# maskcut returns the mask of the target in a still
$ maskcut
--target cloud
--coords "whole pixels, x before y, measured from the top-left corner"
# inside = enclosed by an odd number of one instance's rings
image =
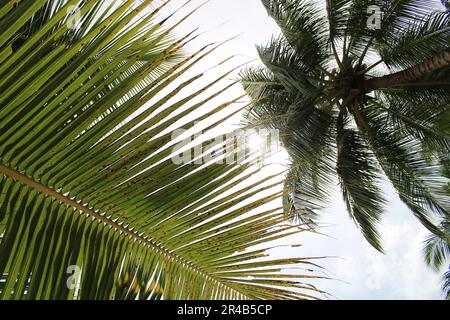
[[[390,211],[386,216],[383,224],[380,228],[386,254],[381,254],[368,245],[354,225],[347,216],[347,213],[338,206],[333,205],[334,211],[331,216],[330,212],[324,220],[336,224],[326,232],[337,239],[322,239],[318,241],[309,236],[301,241],[308,254],[335,255],[345,258],[325,260],[322,265],[335,273],[337,278],[343,281],[320,281],[321,288],[342,299],[441,299],[440,286],[441,275],[433,272],[424,263],[422,253],[422,243],[428,232],[408,211],[398,199],[393,201],[389,207]]]

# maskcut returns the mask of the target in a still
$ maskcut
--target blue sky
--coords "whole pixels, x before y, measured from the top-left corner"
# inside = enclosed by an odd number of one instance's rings
[[[284,248],[273,250],[272,255],[279,256],[293,255],[306,256],[338,256],[322,260],[320,264],[329,270],[337,280],[323,280],[316,283],[321,289],[331,293],[336,299],[442,299],[440,288],[441,274],[437,274],[428,269],[423,261],[422,250],[422,243],[428,233],[400,201],[391,186],[387,184],[384,187],[390,201],[380,229],[386,254],[381,254],[367,244],[349,217],[337,188],[331,204],[323,216],[321,221],[324,226],[320,231],[328,236],[303,233],[290,240],[303,245],[301,247],[288,249]],[[221,48],[209,61],[211,65],[237,54],[232,60],[233,66],[258,58],[255,48],[255,44],[265,44],[272,35],[279,32],[276,26],[269,18],[259,0],[210,0],[177,30],[178,34],[184,34],[196,27],[205,32],[188,50],[193,50],[209,42],[221,41],[237,35],[238,37]],[[194,0],[180,12],[180,16],[202,2]],[[231,98],[241,95],[244,91],[237,85],[229,94]],[[211,79],[224,69],[220,67],[207,72]],[[169,11],[180,6],[184,1],[174,0],[170,6]],[[280,155],[274,162],[284,161],[284,156]],[[198,68],[208,69],[206,63]],[[439,4],[438,0],[432,3]]]

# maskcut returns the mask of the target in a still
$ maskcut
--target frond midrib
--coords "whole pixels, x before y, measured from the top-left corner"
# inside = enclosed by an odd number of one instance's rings
[[[67,205],[77,209],[91,217],[92,217],[116,229],[125,236],[129,236],[153,249],[157,253],[167,256],[173,261],[190,269],[191,271],[196,272],[206,279],[226,287],[242,296],[247,296],[214,277],[204,271],[198,266],[193,264],[182,257],[163,247],[157,244],[137,231],[134,231],[100,213],[96,212],[88,207],[58,192],[51,188],[36,181],[13,168],[7,166],[0,162],[0,171],[3,175],[11,177],[20,183],[24,184],[32,188],[66,204]]]

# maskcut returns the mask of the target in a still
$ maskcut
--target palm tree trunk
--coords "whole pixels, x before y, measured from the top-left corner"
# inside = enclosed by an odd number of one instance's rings
[[[366,92],[370,92],[382,88],[386,88],[390,87],[394,85],[398,85],[402,84],[418,79],[431,73],[443,67],[447,66],[450,62],[450,48],[447,49],[420,63],[412,67],[399,72],[380,77],[376,77],[365,81],[364,86]]]

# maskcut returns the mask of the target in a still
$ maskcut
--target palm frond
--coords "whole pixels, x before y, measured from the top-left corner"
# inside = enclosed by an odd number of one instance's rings
[[[431,56],[446,49],[448,46],[450,38],[450,18],[448,14],[443,12],[432,12],[424,17],[420,20],[416,20],[406,26],[401,33],[396,33],[384,43],[380,43],[379,47],[377,47],[377,51],[384,62],[388,67],[399,68],[407,68],[413,66]]]
[[[335,149],[332,140],[334,129],[333,117],[329,114],[317,109],[313,103],[298,103],[290,108],[290,116],[286,127],[283,127],[280,133],[284,145],[293,162],[292,168],[287,177],[286,191],[284,197],[285,205],[290,205],[284,209],[288,216],[300,217],[301,221],[311,226],[315,224],[319,211],[323,208],[323,204],[330,194],[330,186],[334,178],[333,166],[335,162]],[[302,216],[298,216],[299,211],[303,212]]]
[[[348,119],[341,115],[338,120],[337,133],[337,146],[338,150],[337,165],[336,169],[340,179],[340,183],[344,200],[347,206],[347,210],[364,235],[368,242],[377,250],[382,251],[382,247],[380,243],[380,238],[376,224],[380,221],[385,202],[381,190],[378,185],[381,178],[381,174],[376,166],[376,160],[364,140],[358,132],[348,127]]]
[[[187,16],[165,28],[168,19],[155,14],[169,1],[160,4],[143,18],[137,15],[152,6],[153,1],[125,1],[108,5],[108,1],[59,1],[53,10],[46,9],[50,1],[21,1],[17,7],[9,6],[0,10],[0,58],[0,87],[3,93],[0,99],[0,236],[0,299],[7,299],[282,299],[311,299],[322,292],[303,280],[315,275],[300,274],[284,279],[283,267],[297,264],[316,265],[311,258],[274,259],[267,256],[270,242],[301,231],[284,223],[282,208],[266,210],[262,207],[282,195],[272,190],[284,180],[267,185],[267,181],[274,177],[255,178],[254,159],[230,158],[224,165],[211,156],[212,152],[226,145],[229,141],[195,152],[202,142],[198,137],[187,151],[195,156],[178,165],[173,159],[182,153],[175,147],[179,141],[173,139],[177,129],[191,130],[195,138],[202,131],[196,123],[208,119],[207,131],[213,130],[244,108],[235,104],[239,97],[213,106],[209,105],[233,86],[227,85],[204,97],[206,92],[220,84],[231,72],[227,72],[185,97],[182,90],[203,79],[204,73],[191,75],[189,71],[214,52],[222,44],[210,44],[187,56],[181,54],[186,44],[196,37],[195,31],[173,41],[170,34]],[[76,3],[80,10],[82,25],[75,31],[68,29],[66,8]],[[11,43],[24,34],[25,41],[11,50]],[[227,112],[225,117],[213,117],[220,112]],[[199,158],[209,159],[197,165]]]
[[[258,52],[262,61],[270,71],[274,73],[279,82],[289,90],[297,90],[307,97],[317,95],[321,88],[317,86],[317,82],[316,79],[321,75],[311,74],[311,71],[315,70],[318,63],[315,58],[306,52],[299,53],[299,51],[294,49],[282,38],[278,39],[274,38],[266,47],[258,47]]]
[[[428,15],[430,10],[428,0],[395,0],[391,1],[377,0],[369,2],[362,0],[353,0],[349,10],[349,16],[347,22],[346,31],[351,37],[350,47],[348,51],[357,56],[365,55],[365,51],[374,47],[390,43],[401,33],[413,23],[421,20],[423,16]],[[374,12],[369,10],[369,6],[377,8],[378,12],[376,13],[380,19],[380,23],[379,28],[368,28],[367,23]]]
[[[334,39],[340,39],[347,36],[346,31],[346,26],[349,19],[350,8],[352,4],[352,0],[326,0],[326,5],[327,15],[329,26],[329,34],[331,42],[336,40]]]
[[[245,90],[254,100],[258,100],[263,97],[267,97],[271,92],[276,92],[283,89],[283,87],[279,81],[275,77],[273,73],[270,70],[260,67],[243,70],[240,74],[241,82]]]
[[[432,234],[426,239],[424,248],[425,256],[425,260],[428,265],[437,271],[441,268],[446,261],[450,255],[450,242],[444,239],[440,238],[433,234]],[[448,218],[443,220],[440,225],[441,229],[448,234],[450,232],[449,227],[450,229]]]
[[[329,60],[328,47],[328,38],[326,26],[326,22],[321,13],[314,4],[308,1],[295,1],[289,0],[285,1],[271,0],[261,0],[269,14],[277,23],[282,31],[283,37],[302,62],[302,64],[312,69],[318,64],[323,65]]]
[[[442,176],[442,170],[438,162],[429,164],[421,152],[421,145],[419,141],[390,126],[387,113],[379,111],[375,104],[370,104],[355,116],[355,120],[359,129],[365,136],[384,172],[396,189],[400,198],[423,224],[432,232],[445,239],[449,237],[433,224],[432,213],[441,217],[445,216],[449,209],[447,200],[442,186],[448,184]]]
[[[450,147],[448,138],[450,133],[448,125],[445,125],[445,120],[450,118],[448,107],[450,100],[448,95],[439,91],[421,90],[423,91],[401,90],[384,90],[378,99],[383,103],[374,102],[383,112],[387,112],[389,121],[393,128],[413,137],[422,143],[427,149],[436,151],[444,155]]]

